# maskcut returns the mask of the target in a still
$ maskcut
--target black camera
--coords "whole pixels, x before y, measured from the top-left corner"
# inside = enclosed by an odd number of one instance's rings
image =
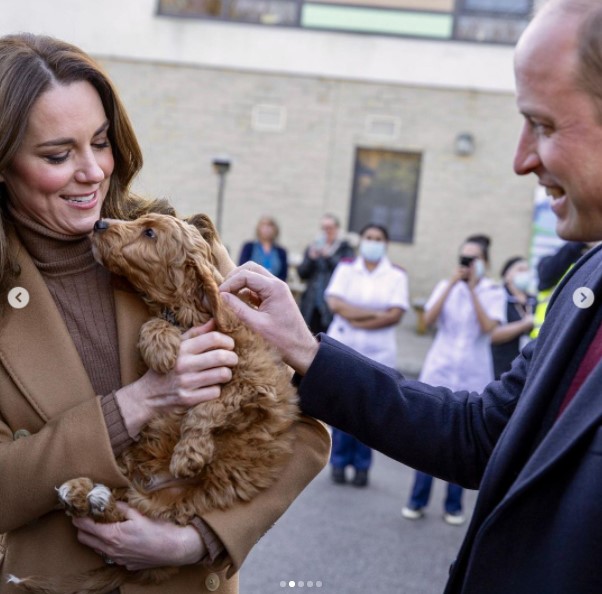
[[[470,267],[472,262],[477,258],[474,256],[460,256],[459,258],[459,262],[460,266],[466,267]]]

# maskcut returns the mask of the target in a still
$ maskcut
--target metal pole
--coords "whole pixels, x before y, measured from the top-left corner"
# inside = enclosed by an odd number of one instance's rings
[[[217,232],[221,237],[222,229],[222,217],[224,197],[225,177],[231,166],[231,160],[229,156],[222,154],[223,155],[218,155],[213,158],[212,162],[214,170],[219,176],[219,182],[217,203],[216,224]]]
[[[221,238],[222,226],[223,198],[224,196],[225,180],[226,174],[225,172],[219,172],[219,182],[217,203],[216,226],[218,233]]]

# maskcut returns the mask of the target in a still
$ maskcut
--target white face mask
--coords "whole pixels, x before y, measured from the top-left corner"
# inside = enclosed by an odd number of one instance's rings
[[[477,279],[482,279],[485,274],[485,265],[482,259],[477,258],[474,262],[473,264],[474,268],[474,273]]]
[[[512,284],[519,290],[524,292],[528,291],[531,285],[531,274],[526,271],[522,272],[517,272],[514,276],[512,280]]]
[[[386,252],[386,246],[385,242],[365,239],[362,239],[360,243],[359,250],[362,257],[369,262],[377,262],[382,259]]]

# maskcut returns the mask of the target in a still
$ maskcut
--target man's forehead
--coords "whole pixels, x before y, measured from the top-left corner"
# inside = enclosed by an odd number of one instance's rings
[[[579,20],[576,15],[568,15],[559,11],[546,11],[535,17],[521,37],[516,47],[514,59],[517,90],[520,95],[521,87],[525,85],[531,86],[540,83],[545,83],[551,86],[555,81],[563,85],[570,82],[578,69],[578,42]]]

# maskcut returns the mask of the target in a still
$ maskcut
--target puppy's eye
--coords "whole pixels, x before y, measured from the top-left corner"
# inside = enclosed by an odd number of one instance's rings
[[[155,230],[151,228],[148,228],[144,230],[143,233],[146,237],[153,238],[153,239],[157,237]]]

